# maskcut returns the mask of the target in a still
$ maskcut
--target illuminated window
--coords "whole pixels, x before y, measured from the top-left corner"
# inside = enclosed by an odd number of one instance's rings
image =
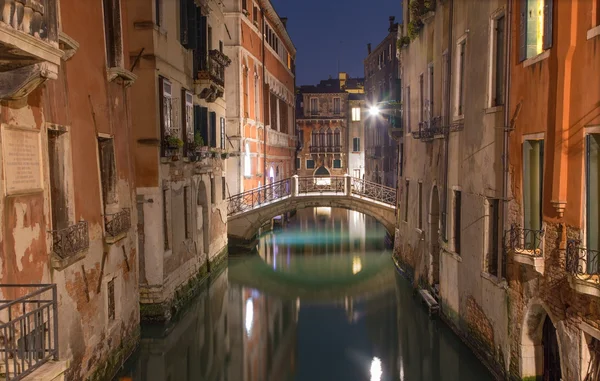
[[[361,119],[361,112],[359,107],[353,107],[352,110],[352,121],[360,121]]]
[[[520,61],[534,57],[541,53],[552,46],[553,0],[521,0],[520,19],[520,28],[519,32],[520,38],[520,50],[519,55]]]
[[[591,134],[586,136],[586,175],[585,177],[586,181],[585,185],[586,193],[585,197],[586,207],[586,245],[588,250],[600,251],[600,204],[599,200],[600,190],[600,134]],[[597,259],[593,265],[588,260],[588,270],[590,273],[598,271]]]

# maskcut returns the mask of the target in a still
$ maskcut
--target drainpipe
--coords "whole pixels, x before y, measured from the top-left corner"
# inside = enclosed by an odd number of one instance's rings
[[[503,207],[501,220],[502,238],[504,241],[504,233],[508,228],[508,184],[509,168],[508,163],[509,141],[509,135],[512,127],[509,119],[510,97],[511,67],[512,27],[507,27],[507,38],[505,60],[506,73],[505,82],[504,129],[502,157],[503,173],[502,196]],[[499,255],[498,278],[505,277],[503,264],[504,260],[503,255]],[[509,0],[506,20],[508,21],[507,25],[511,25],[513,0]]]
[[[265,14],[264,9],[265,8],[261,7],[262,23],[261,31],[262,37],[262,44],[261,48],[262,50],[261,59],[262,67],[263,89],[263,156],[264,154],[263,163],[263,186],[265,186],[264,195],[266,201],[267,189],[266,187],[267,183],[267,126],[265,122],[268,110],[267,107],[268,103],[266,102],[264,97],[269,97],[267,100],[270,100],[270,94],[264,94],[266,81],[265,54],[265,35],[264,31],[265,25]]]
[[[453,34],[453,8],[454,0],[449,0],[449,17],[448,48],[447,62],[448,68],[448,89],[449,93],[445,100],[446,106],[446,123],[445,146],[444,178],[443,207],[443,223],[444,227],[443,236],[444,241],[448,243],[448,232],[447,213],[448,195],[449,191],[448,187],[449,181],[449,140],[450,134],[451,106],[450,97],[452,78],[452,68]]]

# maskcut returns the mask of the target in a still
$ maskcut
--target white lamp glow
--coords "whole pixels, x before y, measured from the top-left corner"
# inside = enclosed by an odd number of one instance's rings
[[[246,302],[246,308],[245,325],[246,331],[248,336],[250,336],[251,330],[253,323],[253,302],[252,298],[248,298]]]
[[[375,357],[374,357],[372,361],[370,370],[371,376],[371,381],[379,381],[381,380],[382,372],[381,362],[379,358]]]
[[[369,110],[369,112],[371,116],[375,116],[379,115],[380,110],[379,109],[378,107],[374,106],[372,106]]]

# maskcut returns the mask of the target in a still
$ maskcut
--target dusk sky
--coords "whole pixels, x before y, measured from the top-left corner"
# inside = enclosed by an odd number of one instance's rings
[[[281,17],[288,17],[287,28],[297,50],[296,72],[297,78],[297,85],[316,84],[322,79],[336,76],[338,71],[338,57],[340,71],[347,71],[351,77],[364,77],[363,61],[367,54],[367,43],[371,42],[374,48],[388,33],[389,16],[396,16],[396,22],[400,22],[401,8],[401,0],[274,0],[270,0]]]

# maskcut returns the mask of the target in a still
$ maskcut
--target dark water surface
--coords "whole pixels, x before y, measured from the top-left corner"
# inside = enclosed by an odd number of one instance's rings
[[[228,267],[213,276],[187,311],[167,326],[143,326],[141,345],[116,380],[165,381],[299,381],[338,380],[343,381],[432,380],[492,380],[491,376],[462,342],[441,321],[431,320],[408,284],[395,270],[384,227],[368,216],[340,209],[316,208],[300,210],[283,230],[263,235],[256,253],[230,259]]]

